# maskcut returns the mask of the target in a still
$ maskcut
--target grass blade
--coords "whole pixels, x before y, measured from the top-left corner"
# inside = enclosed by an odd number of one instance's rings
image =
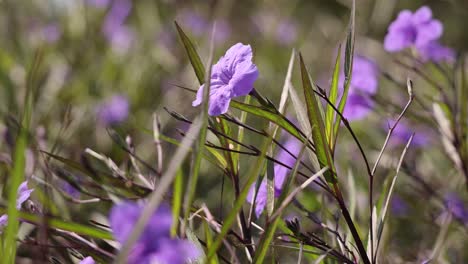
[[[197,78],[200,84],[204,83],[205,70],[202,62],[197,52],[193,43],[192,42],[184,32],[177,22],[176,21],[174,22],[180,38],[184,46],[190,61],[194,69]]]
[[[344,69],[345,79],[344,84],[343,91],[338,108],[339,112],[343,113],[346,103],[352,76],[353,61],[354,53],[355,31],[355,0],[353,0],[348,29],[348,33],[346,42],[345,55]],[[334,142],[330,145],[335,146],[341,122],[341,116],[337,115],[333,133]]]
[[[335,105],[337,100],[338,94],[338,86],[340,74],[341,52],[341,45],[339,45],[338,51],[335,63],[333,75],[331,84],[330,89],[329,99],[331,104]],[[331,149],[334,150],[334,134],[332,130],[334,122],[335,112],[331,105],[327,105],[326,118],[326,122],[325,122],[327,137]]]
[[[327,141],[325,129],[323,120],[320,111],[318,103],[317,98],[314,92],[313,83],[310,79],[301,54],[299,54],[300,59],[301,73],[307,111],[310,125],[312,129],[312,136],[315,146],[317,158],[322,168],[325,167],[331,168],[324,174],[327,181],[331,183],[336,183],[337,179],[335,173],[334,165],[329,145]]]

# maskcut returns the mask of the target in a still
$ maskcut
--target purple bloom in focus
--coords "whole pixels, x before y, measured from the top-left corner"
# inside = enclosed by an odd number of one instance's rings
[[[454,62],[455,60],[456,55],[454,50],[448,47],[442,45],[438,42],[437,41],[433,41],[422,47],[418,50],[418,51],[422,61],[425,62],[427,61],[440,62],[444,61],[449,62]]]
[[[454,217],[458,219],[464,223],[468,223],[468,208],[465,207],[464,203],[460,198],[459,196],[454,193],[449,193],[445,198],[445,202],[447,207],[449,211]]]
[[[399,196],[398,195],[394,195],[391,199],[391,212],[396,216],[403,216],[407,214],[408,212],[408,206],[406,202]]]
[[[284,150],[284,149],[280,149],[275,159],[290,167],[293,167],[296,161],[296,158],[299,153],[301,149],[301,144],[298,140],[294,139],[289,139],[284,145],[285,149],[288,150],[291,154]],[[274,164],[274,196],[279,197],[281,193],[286,177],[289,175],[290,169],[279,164]],[[259,187],[255,202],[255,212],[257,217],[259,217],[263,211],[266,205],[268,197],[267,186],[267,181],[265,178],[261,183]],[[251,187],[248,194],[247,201],[252,204],[253,202],[256,187],[254,183]],[[294,156],[290,155],[293,154]]]
[[[209,115],[216,116],[227,112],[231,99],[235,97],[247,95],[253,89],[253,85],[258,77],[258,70],[256,66],[252,61],[253,54],[250,45],[244,45],[241,43],[237,43],[229,49],[226,53],[212,68],[211,83],[209,99]],[[192,103],[193,106],[197,106],[201,104],[203,99],[203,91],[204,85],[202,85],[198,91],[195,99]]]
[[[276,34],[276,38],[278,42],[282,45],[287,45],[291,44],[296,41],[297,37],[297,28],[296,24],[289,20],[284,20],[277,25]]]
[[[152,263],[173,264],[185,263],[189,260],[197,258],[200,254],[199,250],[190,242],[186,240],[171,238],[170,233],[173,218],[169,207],[165,205],[161,205],[153,214],[139,239],[134,245],[128,258],[128,263],[135,263],[148,264]],[[110,216],[110,225],[113,231],[114,236],[119,243],[123,244],[126,242],[141,214],[144,209],[144,205],[140,203],[130,202],[126,202],[116,205],[111,209]]]
[[[18,194],[16,204],[16,209],[20,210],[23,203],[28,200],[31,194],[34,190],[32,189],[28,189],[27,185],[27,181],[23,181],[18,188]],[[8,215],[4,214],[5,215],[0,216],[0,228],[2,228],[7,225],[8,219]]]
[[[127,119],[129,112],[129,104],[128,99],[124,96],[120,95],[116,95],[109,100],[98,107],[97,115],[100,122],[107,126],[116,124],[122,122]]]
[[[400,12],[396,20],[390,24],[387,35],[385,36],[384,45],[385,50],[392,52],[396,52],[411,47],[415,47],[418,49],[439,38],[443,32],[443,25],[437,20],[432,18],[432,12],[430,8],[424,5],[413,13],[407,9]]]
[[[89,256],[85,258],[78,263],[80,264],[95,264],[95,262],[93,258]]]

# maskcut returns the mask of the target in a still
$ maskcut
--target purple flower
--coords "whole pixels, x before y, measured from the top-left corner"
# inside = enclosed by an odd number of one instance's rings
[[[344,112],[344,117],[350,121],[363,119],[373,110],[375,103],[369,96],[376,94],[378,87],[379,69],[375,62],[372,60],[363,56],[357,55],[354,58],[353,63],[352,76],[347,100]],[[339,80],[339,89],[343,90],[344,80],[345,80],[344,73],[341,73]]]
[[[0,218],[0,231],[1,233],[1,228],[2,228],[7,225],[8,221],[8,215],[4,214],[5,215],[1,215]]]
[[[443,34],[443,25],[437,20],[432,18],[432,12],[430,8],[426,6],[423,6],[413,13],[407,9],[400,12],[396,20],[391,23],[384,41],[384,49],[390,52],[396,52],[411,47],[420,48],[437,39]]]
[[[418,50],[422,61],[424,62],[428,61],[439,62],[445,61],[450,63],[455,61],[455,56],[456,58],[455,52],[454,50],[448,47],[442,45],[438,42],[436,41],[432,41]]]
[[[85,258],[78,263],[80,264],[95,264],[95,262],[93,258],[89,256]]]
[[[284,150],[284,149],[280,149],[275,159],[290,167],[293,167],[296,161],[296,158],[299,153],[301,148],[301,144],[298,140],[294,139],[289,139],[284,145],[285,149],[288,150],[291,154]],[[274,164],[274,196],[279,198],[286,178],[291,170],[284,166],[279,164]],[[267,182],[265,178],[261,183],[259,187],[255,202],[255,208],[256,216],[259,217],[263,211],[266,205],[267,201],[268,194],[267,189]],[[256,187],[254,183],[251,187],[248,194],[247,201],[252,204],[254,199],[255,189]],[[293,154],[294,156],[290,155]]]
[[[129,104],[128,100],[125,96],[121,95],[115,95],[107,101],[98,107],[97,113],[99,121],[107,126],[112,125],[123,122],[127,119],[129,112]]]
[[[181,23],[182,25],[188,28],[190,32],[194,34],[195,36],[199,36],[203,35],[206,31],[209,25],[208,21],[202,16],[192,11],[185,10],[178,16]]]
[[[395,145],[406,145],[409,139],[413,133],[415,133],[411,145],[414,146],[419,147],[427,145],[429,142],[429,138],[427,134],[420,130],[415,129],[411,128],[410,124],[402,120],[401,119],[393,131],[392,136],[390,139],[390,144]],[[394,125],[394,121],[390,121],[390,125]]]
[[[391,206],[390,208],[392,213],[396,216],[405,216],[408,212],[408,206],[406,202],[399,196],[398,195],[394,195],[391,199]]]
[[[105,19],[103,26],[103,31],[104,35],[111,44],[115,50],[120,52],[124,52],[129,49],[131,45],[134,38],[134,33],[128,26],[124,24],[126,19],[130,14],[132,7],[131,1],[127,0],[115,0],[110,10]]]
[[[253,85],[258,77],[258,70],[256,66],[252,61],[252,50],[250,45],[244,45],[241,43],[237,43],[229,49],[226,53],[212,68],[211,83],[209,99],[209,115],[216,116],[227,112],[231,99],[235,97],[247,95],[253,89]],[[203,99],[203,91],[204,85],[202,85],[198,91],[196,97],[192,104],[193,106],[197,106],[201,104]]]
[[[289,45],[296,41],[297,37],[297,27],[295,23],[289,20],[282,20],[277,26],[276,33],[275,35],[278,42],[282,45]]]
[[[358,90],[367,94],[373,95],[377,92],[378,84],[379,73],[379,69],[376,63],[372,60],[364,56],[356,55],[353,60],[353,64],[352,75],[350,86],[350,93],[354,93],[354,90]],[[341,88],[344,82],[344,72],[340,78]]]
[[[74,187],[69,183],[66,181],[62,181],[62,190],[75,199],[80,197],[80,191]]]
[[[134,245],[128,258],[128,263],[135,263],[148,264],[152,263],[173,264],[185,263],[189,260],[197,258],[200,254],[199,250],[190,242],[186,240],[171,238],[170,233],[173,218],[169,207],[165,205],[161,205],[151,217],[143,233],[139,239]],[[145,207],[144,204],[132,202],[126,202],[116,205],[111,209],[110,216],[110,225],[113,231],[115,239],[122,244],[126,242],[141,214]]]
[[[28,189],[27,185],[27,181],[23,181],[18,188],[18,195],[16,203],[16,209],[20,210],[23,203],[28,200],[31,194],[34,190],[32,189]],[[8,215],[4,214],[5,215],[0,216],[0,228],[2,228],[7,225],[8,221]]]
[[[445,201],[447,208],[452,215],[456,218],[464,223],[468,223],[468,208],[465,207],[464,203],[460,198],[459,196],[454,193],[450,193],[446,195],[445,200]]]
[[[54,43],[58,41],[61,36],[62,33],[60,27],[56,24],[55,24],[52,23],[47,25],[42,28],[42,34],[44,38],[44,40],[48,42],[49,43]]]
[[[373,109],[375,104],[367,95],[355,93],[349,93],[346,104],[343,113],[344,117],[349,121],[360,120],[368,116]]]
[[[28,189],[27,185],[27,181],[23,181],[25,182],[21,183],[18,189],[18,195],[17,200],[16,207],[18,210],[21,209],[22,204],[27,200],[28,200],[31,194],[34,190],[32,189]]]
[[[223,43],[228,39],[231,34],[231,27],[229,23],[225,20],[219,20],[221,21],[217,21],[216,26],[214,38],[215,43]]]

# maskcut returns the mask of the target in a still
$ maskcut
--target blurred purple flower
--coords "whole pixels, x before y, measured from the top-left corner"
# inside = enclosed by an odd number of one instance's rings
[[[289,45],[295,42],[297,38],[297,26],[293,21],[289,20],[282,20],[277,26],[276,32],[275,36],[277,41],[282,45]]]
[[[8,215],[4,214],[5,215],[1,215],[0,218],[0,234],[1,232],[1,228],[2,228],[7,225],[8,221]]]
[[[131,1],[127,0],[115,0],[113,3],[111,8],[105,19],[103,26],[103,31],[104,35],[111,44],[113,48],[117,51],[123,52],[129,49],[131,45],[134,38],[134,33],[128,26],[124,24],[131,11],[132,7]]]
[[[110,4],[110,0],[86,0],[86,4],[87,4],[96,8],[100,8],[101,9],[105,8]]]
[[[448,47],[442,45],[438,42],[437,41],[433,41],[422,47],[418,50],[421,58],[423,62],[430,61],[436,62],[440,62],[445,61],[451,63],[455,61],[455,59],[456,55],[454,50]]]
[[[411,143],[412,146],[419,147],[427,145],[429,142],[429,138],[427,134],[420,130],[415,129],[411,128],[410,124],[402,120],[401,119],[393,131],[392,136],[389,143],[392,145],[406,145],[409,139],[414,132],[415,134]],[[394,125],[394,121],[390,121],[390,125]],[[389,124],[387,124],[387,128],[388,126]]]
[[[223,43],[230,37],[231,33],[231,27],[229,23],[225,20],[220,20],[216,22],[216,29],[214,39],[215,43]]]
[[[47,25],[42,28],[42,34],[45,41],[49,43],[54,43],[58,41],[61,36],[62,33],[60,28],[57,24],[53,23]]]
[[[206,31],[209,25],[208,21],[202,16],[192,11],[188,10],[185,10],[179,14],[178,18],[181,24],[187,28],[188,28],[189,32],[195,35],[195,36],[199,36],[203,35]]]
[[[465,205],[463,201],[457,194],[454,193],[450,193],[445,196],[445,201],[447,208],[452,215],[456,218],[464,223],[468,223],[468,209]]]
[[[354,58],[353,63],[352,76],[346,105],[343,114],[349,121],[359,120],[365,118],[374,108],[374,102],[369,96],[376,94],[378,87],[379,70],[376,63],[372,60],[364,56],[356,55]],[[345,79],[343,71],[340,75],[338,86],[341,91],[345,88],[343,86]]]
[[[16,203],[16,209],[20,210],[22,206],[23,203],[29,199],[31,194],[34,190],[32,189],[28,189],[27,185],[27,181],[23,181],[18,188],[18,195]],[[7,215],[3,214],[5,215],[0,216],[0,228],[2,228],[7,225],[8,219],[8,215]]]
[[[197,258],[200,254],[199,250],[190,242],[186,240],[171,238],[170,233],[173,218],[172,217],[170,208],[166,205],[161,205],[153,214],[139,239],[134,245],[128,258],[128,263],[135,263],[148,264],[152,263],[173,264],[185,263],[189,260]],[[124,244],[128,238],[145,207],[144,204],[133,202],[125,202],[120,204],[115,205],[111,210],[109,218],[111,227],[113,231],[114,236],[119,243]]]
[[[405,216],[408,212],[408,206],[406,202],[399,196],[398,195],[394,195],[391,199],[391,207],[390,207],[392,214],[394,214],[396,216]]]
[[[121,95],[115,95],[98,107],[97,112],[98,118],[101,123],[107,126],[112,125],[123,122],[127,119],[129,112],[129,104],[128,100],[125,96]]]
[[[350,91],[347,100],[343,113],[344,117],[349,121],[359,120],[364,118],[368,116],[375,106],[374,101],[364,94],[354,93]]]
[[[77,198],[79,198],[80,194],[81,194],[79,190],[74,187],[69,183],[65,181],[62,181],[62,190],[65,192],[70,196],[76,199]]]
[[[299,153],[301,149],[301,143],[297,140],[292,138],[285,142],[284,146],[291,154],[284,150],[285,149],[280,149],[276,156],[276,160],[277,160],[290,167],[293,167],[296,161],[296,158]],[[279,198],[286,178],[291,170],[284,166],[279,164],[274,164],[274,196]],[[259,217],[263,211],[266,205],[267,201],[268,194],[267,189],[267,181],[265,178],[261,183],[255,201],[255,212],[257,217]],[[254,183],[250,189],[247,197],[247,201],[252,204],[254,199],[255,189],[256,187]]]
[[[209,115],[216,116],[227,112],[231,99],[235,97],[247,95],[253,89],[253,85],[258,77],[258,70],[256,66],[252,61],[253,54],[250,45],[244,45],[241,43],[237,43],[229,49],[226,53],[212,68],[211,83],[209,99]],[[198,91],[195,99],[192,103],[193,106],[197,106],[201,104],[203,99],[203,91],[204,85],[202,85]]]
[[[80,264],[95,264],[95,262],[93,258],[89,256],[85,258],[78,263]]]
[[[430,8],[426,6],[423,6],[413,13],[407,9],[400,12],[396,20],[391,23],[384,41],[384,48],[389,52],[396,52],[411,47],[415,47],[418,49],[439,38],[443,32],[443,26],[440,21],[432,18],[432,12]]]

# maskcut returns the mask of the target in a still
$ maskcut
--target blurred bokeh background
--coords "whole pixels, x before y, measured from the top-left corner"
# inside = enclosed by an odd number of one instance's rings
[[[54,148],[56,153],[77,160],[86,147],[112,157],[118,164],[126,159],[126,155],[112,140],[106,128],[110,125],[122,135],[131,135],[137,153],[151,164],[155,164],[155,152],[151,134],[153,113],[158,113],[164,135],[179,139],[178,131],[188,127],[167,114],[164,107],[192,118],[198,111],[190,105],[195,95],[176,86],[198,89],[196,78],[176,32],[174,21],[178,22],[195,43],[203,61],[207,62],[212,24],[216,19],[215,48],[215,61],[231,46],[238,42],[251,45],[260,76],[255,85],[256,89],[276,103],[278,103],[292,49],[302,52],[316,82],[326,87],[330,79],[338,45],[344,41],[352,1],[344,0],[232,1],[191,1],[74,0],[24,1],[2,0],[0,4],[0,110],[3,120],[0,129],[5,136],[1,148],[4,153],[8,151],[8,129],[21,112],[28,79],[28,72],[35,58],[41,57],[33,85],[35,94],[31,127],[44,150]],[[420,252],[431,248],[438,232],[433,232],[432,228],[443,209],[440,199],[433,199],[433,189],[443,198],[450,193],[457,193],[457,197],[466,197],[462,177],[453,174],[453,165],[441,151],[441,143],[435,137],[429,146],[412,149],[408,156],[408,169],[418,175],[404,174],[398,182],[391,225],[398,227],[390,229],[390,247],[395,261],[417,259]],[[356,8],[356,53],[374,59],[383,73],[390,73],[395,80],[405,84],[407,76],[415,80],[415,89],[424,94],[432,91],[412,73],[402,70],[394,61],[395,55],[384,52],[382,43],[389,24],[402,9],[415,10],[424,4],[430,6],[434,16],[444,24],[442,43],[460,52],[465,51],[468,43],[468,32],[464,26],[468,15],[468,1],[462,0],[413,1],[401,0],[358,0]],[[377,153],[385,137],[387,119],[395,118],[405,103],[407,95],[405,89],[380,76],[379,87],[376,100],[381,102],[369,118],[352,123],[370,156]],[[366,222],[366,176],[361,176],[364,166],[355,146],[344,134],[338,157],[343,161],[339,168],[344,176],[353,173],[356,177],[356,195],[363,222]],[[205,163],[198,197],[213,198],[204,200],[212,207],[219,206],[220,173]],[[376,182],[376,194],[385,179],[394,173],[395,159],[400,155],[402,144],[391,149]],[[437,129],[416,106],[408,118],[427,134],[437,134]],[[466,230],[466,228],[447,245],[454,249],[456,260],[466,259]],[[258,128],[263,128],[266,123],[250,117],[248,122]],[[168,160],[173,150],[171,143],[162,143]],[[254,135],[246,139],[254,144],[260,142]],[[300,87],[296,71],[293,85]],[[243,157],[243,162],[248,163],[250,157]],[[231,190],[226,186],[226,198]]]

